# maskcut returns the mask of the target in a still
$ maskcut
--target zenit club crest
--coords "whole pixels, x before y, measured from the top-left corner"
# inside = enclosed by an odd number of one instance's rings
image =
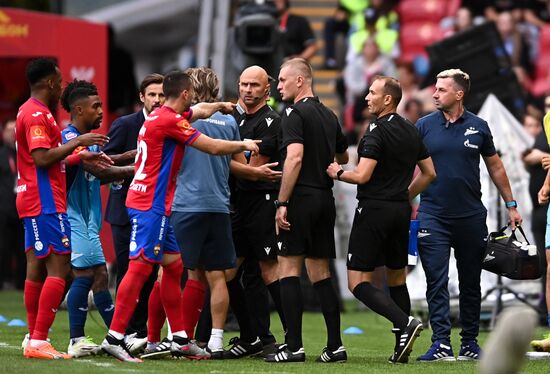
[[[153,250],[155,256],[158,256],[160,252],[161,247],[160,244],[159,244],[155,245],[155,246]]]
[[[68,248],[70,246],[70,242],[68,237],[66,235],[62,237],[61,241],[64,247]]]

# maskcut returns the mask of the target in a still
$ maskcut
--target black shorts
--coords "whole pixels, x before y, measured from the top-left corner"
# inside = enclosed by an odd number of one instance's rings
[[[289,203],[287,218],[290,225],[290,231],[279,229],[278,255],[283,256],[297,256],[302,255],[313,258],[335,258],[335,250],[334,229],[336,213],[332,190],[326,190],[301,187],[303,188],[296,188]]]
[[[347,262],[347,269],[352,270],[369,272],[380,266],[384,266],[394,270],[405,268],[408,262],[408,243],[411,208],[408,201],[360,200],[356,209],[349,242]]]
[[[173,212],[171,218],[171,222],[175,233],[176,239],[181,250],[184,267],[192,270],[199,269],[210,271],[230,269],[236,267],[236,259],[231,230],[231,223],[229,214],[225,213],[195,212],[191,213],[183,212]]]
[[[233,218],[233,236],[237,257],[242,258],[247,258],[254,257],[261,261],[276,260],[277,256],[277,239],[275,233],[275,209],[274,202],[277,198],[277,191],[266,191],[262,192],[258,191],[250,192],[239,192],[236,203],[236,213]]]

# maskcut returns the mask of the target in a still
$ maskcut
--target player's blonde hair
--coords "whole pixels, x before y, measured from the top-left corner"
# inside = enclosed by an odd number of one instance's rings
[[[461,91],[462,90],[466,94],[470,91],[470,78],[468,74],[463,71],[459,69],[448,69],[441,72],[437,75],[437,78],[452,78],[455,83]]]
[[[219,80],[214,70],[206,67],[200,67],[198,68],[189,68],[184,71],[190,76],[194,94],[194,102],[216,102],[219,98]]]

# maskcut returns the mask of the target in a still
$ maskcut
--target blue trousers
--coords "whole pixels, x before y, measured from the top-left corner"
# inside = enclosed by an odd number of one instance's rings
[[[481,287],[480,283],[481,267],[486,245],[485,239],[487,235],[486,213],[476,215],[465,218],[443,218],[425,213],[418,213],[417,218],[420,222],[418,238],[418,251],[426,275],[427,283],[426,297],[428,302],[430,323],[432,330],[432,343],[439,340],[450,342],[451,328],[448,283],[450,247],[454,248],[459,280],[459,319],[462,329],[460,334],[463,342],[477,339],[479,327],[481,296]]]

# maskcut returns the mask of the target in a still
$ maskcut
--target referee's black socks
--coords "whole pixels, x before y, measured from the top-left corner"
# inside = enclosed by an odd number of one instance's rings
[[[392,299],[400,308],[405,314],[410,315],[411,307],[409,292],[406,284],[401,285],[393,287],[388,287],[390,295]]]
[[[227,286],[231,308],[239,324],[240,332],[240,338],[247,343],[251,343],[255,341],[257,337],[252,333],[251,320],[247,305],[243,288],[238,277],[236,277],[227,283]]]
[[[303,302],[299,277],[293,276],[280,279],[280,288],[281,300],[283,309],[287,324],[286,342],[290,351],[294,352],[303,347],[301,331],[302,333],[302,324]]]
[[[338,349],[342,344],[340,332],[340,314],[339,301],[330,277],[313,284],[314,288],[318,294],[327,330],[327,346],[329,350],[334,351]]]
[[[372,310],[390,320],[397,328],[402,329],[406,327],[408,322],[408,315],[387,295],[382,291],[374,286],[369,282],[362,282],[353,289],[354,296]]]
[[[277,310],[284,332],[287,328],[281,301],[281,291],[280,284],[279,280],[277,280],[267,285],[269,292]]]

